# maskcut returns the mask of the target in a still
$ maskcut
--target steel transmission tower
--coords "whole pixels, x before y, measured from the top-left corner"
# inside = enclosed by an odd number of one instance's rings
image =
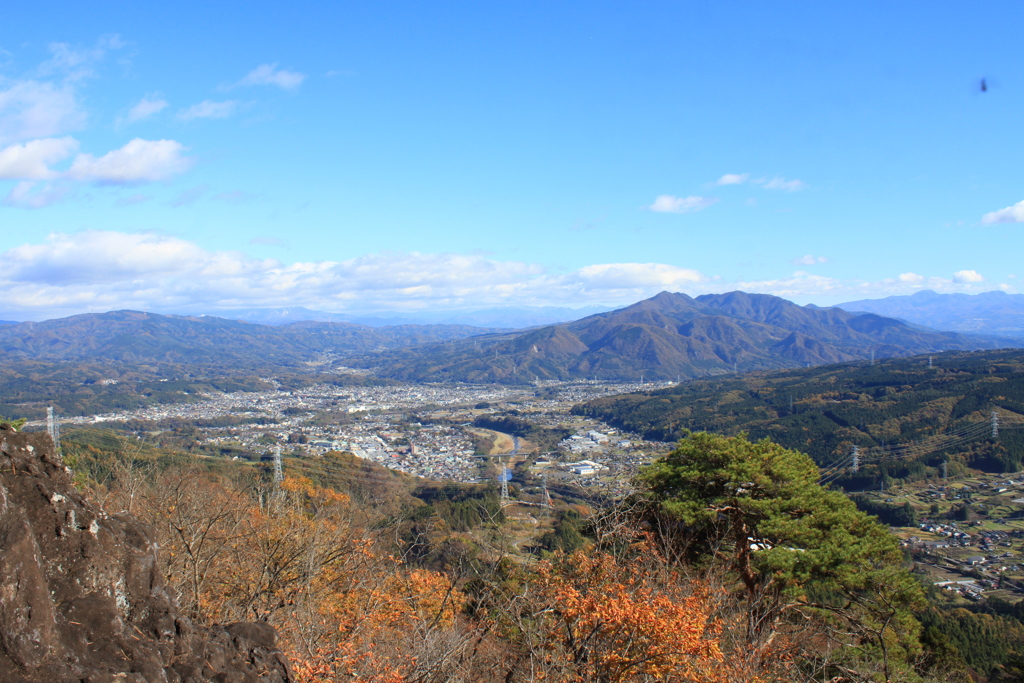
[[[281,451],[282,451],[280,444],[277,444],[274,449],[273,464],[274,467],[273,478],[274,491],[278,490],[283,479],[283,475]]]
[[[542,478],[543,484],[544,499],[544,503],[545,507],[550,508],[552,507],[551,497],[547,485],[547,474],[545,473]]]
[[[852,457],[851,472],[854,473],[858,472],[860,462],[859,447],[855,445],[852,448]]]
[[[991,437],[993,440],[998,439],[998,415],[996,411],[992,411],[991,416]]]
[[[55,450],[59,455],[60,452],[60,441],[59,420],[55,417],[53,407],[49,406],[47,409],[47,431],[53,442]]]
[[[501,505],[507,504],[508,500],[508,470],[505,468],[503,458],[499,457],[499,466],[501,473],[500,477],[501,483],[501,492],[500,497]]]

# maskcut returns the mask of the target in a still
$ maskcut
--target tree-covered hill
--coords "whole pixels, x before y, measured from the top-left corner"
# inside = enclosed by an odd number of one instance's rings
[[[277,326],[262,325],[207,316],[173,316],[134,311],[117,311],[101,314],[87,314],[40,322],[29,322],[0,327],[0,360],[8,364],[26,360],[61,362],[101,361],[127,363],[132,365],[177,363],[235,369],[275,366],[296,368],[327,356],[335,357],[482,334],[494,330],[460,325],[405,325],[375,328],[348,323],[300,322]]]
[[[994,471],[1019,471],[1024,460],[1024,431],[1012,428],[1024,424],[1024,350],[953,352],[935,355],[929,368],[929,356],[840,364],[784,371],[752,373],[694,381],[664,389],[598,399],[576,407],[575,411],[657,440],[673,441],[689,430],[734,434],[745,431],[754,439],[768,437],[779,444],[808,453],[820,464],[829,464],[850,453],[856,444],[867,457],[880,449],[912,444],[950,433],[971,433],[979,436],[953,449],[867,458],[857,480],[845,479],[848,485],[867,484],[878,478],[916,476],[936,468],[950,455],[952,469],[965,466]],[[983,437],[993,411],[997,412],[1002,428],[997,443]]]
[[[384,376],[409,381],[442,381],[523,383],[538,380],[564,380],[596,377],[605,380],[666,379],[705,377],[740,371],[782,369],[879,357],[893,357],[950,350],[993,349],[1013,345],[1013,340],[977,337],[920,328],[873,314],[856,315],[836,308],[803,307],[775,296],[737,292],[692,298],[684,294],[666,292],[619,310],[596,314],[574,322],[523,331],[393,349],[365,355],[350,361]]]

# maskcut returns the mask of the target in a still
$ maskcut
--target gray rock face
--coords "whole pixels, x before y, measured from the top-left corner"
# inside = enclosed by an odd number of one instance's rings
[[[173,598],[164,587],[151,529],[128,515],[103,515],[73,488],[70,475],[45,433],[18,433],[0,424],[0,680],[7,683],[108,682],[141,683],[255,682],[286,683],[292,680],[287,661],[276,646],[276,631],[266,624],[248,622],[200,629],[179,615]]]

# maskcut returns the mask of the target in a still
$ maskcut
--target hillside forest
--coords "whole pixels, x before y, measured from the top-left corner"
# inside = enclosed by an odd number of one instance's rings
[[[806,455],[766,441],[693,433],[638,477],[639,494],[617,503],[556,501],[553,510],[499,505],[496,490],[486,485],[431,484],[336,452],[305,468],[289,461],[288,476],[275,485],[266,467],[165,451],[116,433],[93,431],[88,438],[67,437],[64,450],[79,487],[108,512],[133,514],[155,527],[164,558],[164,572],[186,613],[197,623],[261,620],[275,625],[301,683],[349,680],[380,682],[421,681],[1007,681],[1015,679],[1022,614],[950,610],[917,580],[893,536],[842,494],[817,486],[818,469]]]
[[[1024,350],[957,352],[762,373],[748,373],[689,382],[667,388],[594,400],[573,409],[579,414],[591,416],[652,439],[672,442],[695,430],[733,435],[745,432],[754,441],[766,437],[779,444],[805,452],[824,468],[847,464],[854,445],[859,449],[861,465],[856,473],[844,468],[833,483],[848,490],[877,489],[879,485],[942,477],[944,463],[948,477],[972,469],[990,472],[1016,472],[1024,468],[1024,430],[1016,429],[1024,423]],[[999,429],[998,441],[989,439],[994,412]]]

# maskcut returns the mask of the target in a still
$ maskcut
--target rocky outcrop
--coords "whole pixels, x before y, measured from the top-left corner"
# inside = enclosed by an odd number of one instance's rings
[[[45,433],[20,433],[0,424],[0,680],[9,683],[56,683],[66,681],[97,683],[197,683],[203,681],[284,683],[292,680],[287,662],[275,645],[277,632],[265,623],[245,623],[199,628],[180,615],[173,598],[163,583],[151,529],[128,515],[103,515],[73,488],[70,475]]]

